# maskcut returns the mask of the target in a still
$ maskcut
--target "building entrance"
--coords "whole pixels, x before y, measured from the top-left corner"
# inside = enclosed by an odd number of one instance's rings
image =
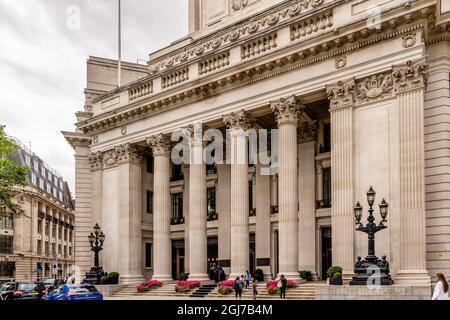
[[[185,272],[185,243],[184,239],[182,240],[173,240],[172,243],[172,275],[173,279],[179,279],[180,275],[180,274]]]
[[[322,264],[321,273],[321,279],[324,280],[326,279],[326,273],[328,269],[332,266],[332,244],[331,227],[322,227],[321,230],[321,235],[322,253],[321,266]]]

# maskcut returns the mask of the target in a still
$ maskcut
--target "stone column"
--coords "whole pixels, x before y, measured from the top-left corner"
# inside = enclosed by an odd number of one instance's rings
[[[152,149],[154,160],[154,250],[154,268],[153,279],[162,280],[172,280],[171,269],[171,249],[170,226],[171,211],[170,194],[170,141],[167,136],[160,134],[146,140]]]
[[[91,207],[92,212],[91,213],[90,226],[91,230],[98,223],[100,227],[105,228],[102,222],[102,192],[103,170],[103,152],[97,152],[89,155],[90,166],[92,198]],[[104,251],[101,251],[99,255],[100,265],[104,266]],[[63,240],[63,235],[60,235],[60,239]],[[92,255],[92,251],[88,254]],[[77,220],[75,216],[75,221]]]
[[[319,160],[317,163],[316,172],[317,173],[316,180],[316,186],[317,200],[322,201],[323,199],[323,171],[322,164]]]
[[[298,155],[299,161],[299,269],[312,272],[313,277],[317,278],[317,273],[315,259],[316,251],[315,226],[316,222],[315,201],[315,142],[317,130],[315,123],[306,123],[300,126],[299,135]]]
[[[141,175],[142,157],[134,147],[129,144],[125,144],[116,148],[118,160],[119,185],[118,214],[119,259],[118,259],[120,278],[121,284],[134,284],[144,282],[142,257],[141,212]]]
[[[354,258],[354,232],[355,225],[354,221],[353,208],[354,204],[353,197],[354,188],[353,173],[354,168],[353,163],[353,119],[354,91],[355,83],[353,79],[346,82],[340,82],[336,85],[327,87],[327,94],[330,101],[331,125],[331,141],[332,145],[331,150],[332,189],[333,201],[331,214],[332,226],[332,246],[333,254],[332,259],[333,265],[341,266],[343,269],[343,277],[345,281],[349,280],[353,276]]]
[[[217,201],[218,223],[218,263],[223,269],[226,274],[230,274],[231,270],[231,232],[230,234],[231,226],[231,185],[230,181],[231,177],[231,166],[227,164],[218,164],[217,167],[218,184],[217,189]]]
[[[196,124],[193,126],[183,129],[185,135],[187,135],[190,143],[190,156],[189,179],[189,252],[189,278],[192,280],[199,280],[201,281],[208,280],[207,267],[207,216],[206,183],[206,166],[203,157],[203,132],[201,124]]]
[[[423,59],[416,62],[409,61],[404,65],[395,66],[393,71],[394,87],[397,94],[397,104],[399,112],[400,158],[400,215],[401,227],[400,231],[401,251],[400,267],[395,280],[397,284],[430,284],[430,277],[426,268],[426,240],[425,217],[425,180],[424,133],[424,90],[427,78],[428,66]]]
[[[260,165],[257,165],[255,178],[256,182],[255,190],[256,198],[255,204],[256,212],[256,257],[257,268],[261,268],[263,271],[266,279],[270,279],[271,273],[271,239],[270,235],[271,229],[271,203],[270,199],[271,177],[270,175],[261,175],[261,169],[264,168],[268,169],[268,167],[264,167]]]
[[[276,116],[279,131],[278,136],[278,151],[279,201],[279,275],[284,274],[287,278],[294,279],[299,279],[298,268],[298,187],[297,162],[297,125],[303,106],[297,102],[295,97],[291,97],[272,103],[271,107]]]
[[[231,131],[231,228],[231,277],[242,275],[249,267],[249,215],[248,162],[248,140],[246,132],[251,126],[252,120],[250,116],[243,110],[223,117],[223,121]]]

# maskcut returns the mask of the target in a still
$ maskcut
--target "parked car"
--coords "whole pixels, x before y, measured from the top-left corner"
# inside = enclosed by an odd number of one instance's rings
[[[65,284],[61,285],[51,292],[50,292],[43,296],[42,300],[51,300],[49,301],[58,300],[73,300],[77,301],[82,300],[103,300],[103,294],[95,286],[86,284],[76,285]]]
[[[43,284],[30,282],[11,282],[3,285],[0,289],[0,296],[1,300],[39,300],[43,297],[46,292],[46,288]]]
[[[38,282],[44,285],[48,293],[49,292],[50,292],[59,286],[63,284],[61,280],[57,279],[44,279]]]

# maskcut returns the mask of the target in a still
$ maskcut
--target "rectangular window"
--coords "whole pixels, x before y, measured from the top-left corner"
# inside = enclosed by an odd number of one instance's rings
[[[37,254],[40,255],[42,254],[42,242],[41,240],[37,240]]]
[[[58,248],[58,252],[56,253],[61,254],[62,253],[61,249],[61,245],[59,243]]]
[[[69,256],[72,256],[72,247],[69,247]]]
[[[67,257],[67,246],[64,246],[64,257]]]
[[[55,238],[56,236],[56,224],[52,224],[52,237]]]
[[[39,186],[41,190],[45,190],[44,187],[44,181],[41,177],[39,180]]]
[[[38,223],[37,228],[38,230],[38,234],[42,234],[42,219],[38,219]]]
[[[45,243],[45,256],[49,256],[49,243],[47,240]]]
[[[12,213],[6,213],[6,214],[0,217],[0,229],[12,229],[13,227],[13,218]]]
[[[331,124],[329,123],[325,123],[323,128],[324,128],[324,139],[323,143],[322,150],[319,151],[322,153],[326,153],[331,151]]]
[[[63,232],[64,234],[64,241],[67,241],[67,231],[65,228]]]
[[[172,223],[175,224],[180,224],[184,222],[183,219],[183,193],[179,193],[175,194],[172,194]]]
[[[35,158],[33,161],[33,168],[36,173],[40,172],[39,171],[39,164],[37,160]]]
[[[13,236],[0,235],[0,254],[12,254],[13,252]]]
[[[251,179],[249,182],[248,192],[250,193],[248,194],[249,200],[249,205],[250,215],[252,216],[254,211],[253,208],[254,208],[253,201],[253,182]]]
[[[37,177],[33,172],[31,175],[31,181],[33,185],[37,185]]]
[[[208,218],[210,219],[215,216],[216,212],[216,188],[214,187],[207,189],[207,208]]]
[[[331,199],[332,201],[331,194],[331,168],[324,168],[323,171],[323,207],[328,208],[332,207],[331,206]]]
[[[56,244],[54,243],[52,243],[52,256],[56,256]]]
[[[180,181],[184,179],[182,165],[180,164],[181,165],[173,164],[172,162],[172,172],[171,181]]]
[[[152,243],[146,243],[145,246],[145,268],[152,268]]]
[[[50,230],[49,222],[47,221],[46,220],[45,227],[45,235],[48,236],[49,236]]]
[[[153,157],[150,155],[148,155],[146,159],[146,169],[147,173],[153,173]]]
[[[0,262],[0,278],[6,277],[7,278],[14,278],[15,264],[15,262]]]
[[[146,194],[146,211],[148,214],[152,214],[153,212],[153,192],[149,191],[147,191]]]

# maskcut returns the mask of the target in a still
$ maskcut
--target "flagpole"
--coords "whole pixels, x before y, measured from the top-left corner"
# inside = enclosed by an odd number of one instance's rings
[[[121,56],[121,44],[122,40],[121,33],[121,0],[118,0],[118,83],[118,87],[122,86],[121,85],[121,69],[122,65]]]

